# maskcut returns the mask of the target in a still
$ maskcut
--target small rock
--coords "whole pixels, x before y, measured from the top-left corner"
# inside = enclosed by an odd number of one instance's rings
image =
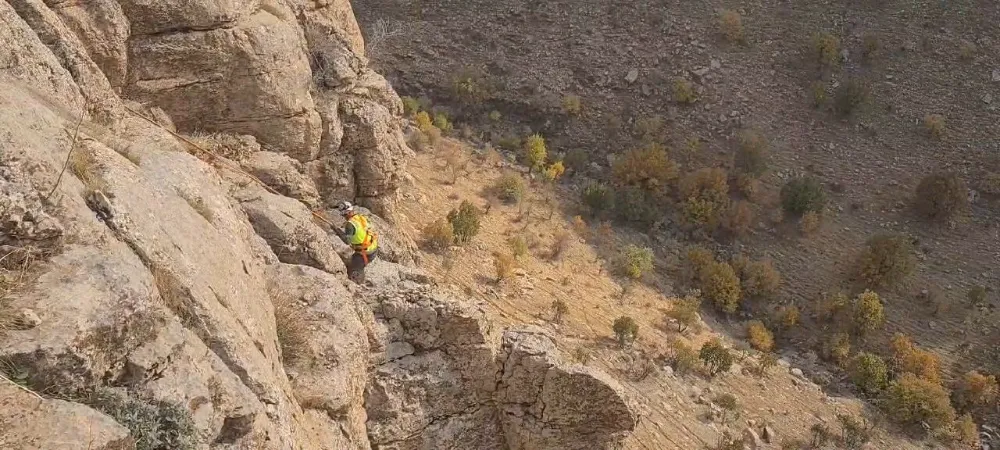
[[[25,329],[30,329],[39,326],[42,322],[38,315],[31,309],[27,308],[23,308],[18,311],[18,314],[15,320],[17,324]]]
[[[982,101],[987,104],[990,104],[992,101],[992,95],[989,93],[988,93],[982,97]]]
[[[705,396],[699,395],[696,400],[696,403],[699,404],[707,404],[711,403],[704,397]]]
[[[521,268],[517,268],[515,269],[514,270],[514,274],[516,274],[518,276],[526,276],[527,274],[525,270]]]
[[[776,436],[773,429],[769,426],[764,426],[762,432],[761,436],[764,441],[768,443],[773,443],[777,441]]]
[[[671,366],[667,365],[665,366],[663,366],[662,370],[665,376],[673,376],[673,369]]]
[[[758,450],[763,448],[764,444],[760,437],[753,429],[748,427],[744,429],[743,433],[744,447],[753,450]]]
[[[633,83],[638,79],[639,73],[639,72],[637,68],[633,68],[628,71],[628,72],[625,78],[625,81],[629,83]]]
[[[700,78],[701,78],[705,77],[708,73],[709,72],[709,68],[705,67],[700,67],[702,68],[695,69],[691,71],[691,73]]]
[[[783,358],[780,358],[777,363],[778,363],[779,366],[786,367],[790,367],[790,362],[787,360]]]
[[[386,359],[390,361],[414,354],[415,350],[413,346],[406,342],[391,342],[386,347]]]
[[[800,377],[804,377],[804,375],[801,369],[797,368],[792,368],[791,367],[790,372],[793,376]]]
[[[716,59],[712,59],[710,63],[710,67],[714,70],[722,68],[721,67],[721,63],[720,61]]]
[[[993,82],[1000,82],[1000,69],[994,69],[992,72],[992,76],[991,78]]]

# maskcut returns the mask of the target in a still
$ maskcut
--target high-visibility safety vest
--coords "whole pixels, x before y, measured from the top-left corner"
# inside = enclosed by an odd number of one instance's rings
[[[355,251],[361,252],[366,255],[370,254],[376,250],[378,246],[377,237],[376,233],[369,228],[368,220],[362,214],[355,214],[348,219],[349,223],[353,226],[353,234],[348,235],[349,243]]]

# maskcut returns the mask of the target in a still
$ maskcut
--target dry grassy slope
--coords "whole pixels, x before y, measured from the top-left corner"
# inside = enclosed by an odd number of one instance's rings
[[[740,367],[711,381],[697,376],[676,377],[656,371],[641,381],[634,381],[626,374],[631,366],[612,340],[611,324],[616,317],[628,314],[640,323],[639,349],[650,355],[663,355],[671,338],[681,337],[698,346],[714,334],[714,323],[698,332],[680,336],[662,317],[673,301],[658,292],[671,292],[673,283],[666,274],[672,263],[658,260],[656,270],[632,290],[626,302],[619,300],[623,281],[608,273],[614,264],[601,257],[638,238],[629,232],[600,236],[596,226],[585,232],[596,238],[589,243],[580,236],[563,210],[572,206],[559,204],[550,219],[543,197],[549,187],[537,185],[530,188],[530,218],[524,219],[518,207],[493,203],[483,221],[482,230],[474,241],[459,251],[450,270],[439,253],[422,253],[421,264],[443,281],[486,301],[500,324],[535,323],[550,328],[559,336],[558,343],[569,355],[581,346],[595,356],[591,362],[616,375],[644,407],[645,414],[632,448],[653,449],[693,449],[715,444],[724,425],[700,419],[710,408],[696,402],[699,393],[710,399],[727,392],[736,395],[744,411],[741,418],[730,422],[729,426],[740,433],[748,420],[771,423],[782,438],[796,437],[808,440],[810,425],[824,420],[835,430],[837,413],[858,414],[863,407],[857,399],[829,397],[811,383],[794,380],[785,367],[775,367],[767,378],[760,379],[741,373]],[[419,153],[409,166],[413,186],[404,190],[400,228],[415,237],[426,224],[444,216],[464,199],[485,208],[492,200],[485,192],[490,183],[502,173],[497,160],[477,155],[455,184],[450,184],[439,153]],[[496,284],[492,253],[509,252],[508,239],[521,234],[535,244],[519,264],[518,276],[509,283]],[[573,235],[569,249],[557,260],[550,259],[549,246],[555,235],[563,230]],[[551,304],[556,298],[566,301],[571,308],[562,326],[550,324]],[[876,448],[906,449],[918,447],[897,438],[880,436]]]
[[[953,228],[930,226],[915,218],[906,203],[920,176],[938,168],[959,172],[974,186],[985,171],[1000,171],[1000,148],[995,138],[1000,100],[1000,82],[993,82],[992,72],[1000,68],[1000,9],[990,0],[861,2],[857,1],[795,2],[768,0],[753,3],[669,1],[599,2],[595,1],[507,2],[424,0],[404,6],[385,0],[371,0],[358,5],[357,12],[369,30],[381,18],[399,32],[380,43],[371,57],[405,95],[429,95],[440,102],[449,99],[452,79],[463,67],[481,67],[498,86],[497,99],[466,119],[484,125],[483,112],[498,108],[515,126],[488,125],[487,131],[499,134],[542,131],[556,150],[585,149],[603,166],[605,153],[618,153],[634,145],[630,122],[657,115],[666,118],[668,143],[677,148],[691,136],[701,137],[705,148],[687,167],[730,163],[733,134],[744,126],[758,127],[773,141],[775,170],[763,180],[774,191],[789,174],[810,171],[825,181],[842,183],[846,192],[835,195],[820,234],[806,241],[791,237],[780,226],[776,232],[760,229],[740,244],[748,254],[772,257],[786,277],[784,299],[808,306],[820,292],[842,286],[859,248],[871,234],[888,230],[910,233],[919,238],[923,262],[905,286],[882,293],[889,303],[889,330],[911,333],[918,343],[938,351],[955,372],[981,367],[997,371],[1000,330],[995,311],[973,312],[964,297],[972,285],[992,286],[994,305],[1000,285],[1000,207],[983,199],[975,205],[972,217]],[[810,106],[808,87],[820,77],[833,86],[849,75],[863,76],[872,81],[872,105],[850,122]],[[840,38],[848,55],[846,63],[821,77],[804,55],[812,32],[827,30]],[[695,79],[690,70],[710,66],[713,59],[720,64],[696,84],[701,98],[693,108],[671,102],[672,79],[680,76]],[[741,47],[721,41],[715,15],[721,7],[740,8],[749,44]],[[930,112],[946,116],[949,135],[941,142],[926,138],[919,121]],[[570,120],[559,113],[560,98],[567,93],[582,96],[585,116]],[[861,62],[862,41],[865,35],[876,36],[880,48],[871,64]],[[948,309],[935,317],[933,306],[917,298],[924,289],[937,293]],[[970,63],[960,60],[963,42],[978,47]],[[631,68],[638,69],[638,80],[630,84],[623,79]]]

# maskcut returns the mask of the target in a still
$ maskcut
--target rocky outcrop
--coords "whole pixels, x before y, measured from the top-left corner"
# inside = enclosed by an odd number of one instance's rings
[[[127,448],[129,431],[115,422],[112,418],[79,404],[60,400],[39,398],[10,384],[0,383],[0,432],[0,448],[15,450],[44,449],[59,450],[74,450],[84,445],[91,450],[115,450]]]
[[[315,208],[319,207],[319,195],[312,179],[304,175],[301,163],[283,154],[264,151],[260,151],[252,154],[241,164],[244,169],[283,196],[294,198],[311,207]]]
[[[625,397],[621,386],[602,373],[583,367],[564,364],[550,336],[538,329],[507,330],[499,337],[481,310],[446,294],[418,287],[381,294],[373,301],[385,350],[366,391],[366,407],[368,411],[368,430],[374,449],[470,448],[483,449],[564,449],[619,448],[638,420],[635,410]]]

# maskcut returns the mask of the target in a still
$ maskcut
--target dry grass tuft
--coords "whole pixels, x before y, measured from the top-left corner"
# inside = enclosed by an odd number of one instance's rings
[[[719,21],[720,31],[725,38],[731,42],[738,42],[740,43],[745,41],[744,29],[741,16],[737,11],[729,10],[725,10],[720,14]]]
[[[274,312],[277,338],[282,352],[281,357],[283,363],[292,366],[299,364],[308,359],[310,350],[309,345],[309,326],[310,318],[307,312],[293,301],[282,299],[286,296],[275,296]]]
[[[929,114],[924,117],[923,122],[924,128],[929,137],[933,139],[940,139],[944,137],[946,133],[946,122],[944,116],[937,114]]]

